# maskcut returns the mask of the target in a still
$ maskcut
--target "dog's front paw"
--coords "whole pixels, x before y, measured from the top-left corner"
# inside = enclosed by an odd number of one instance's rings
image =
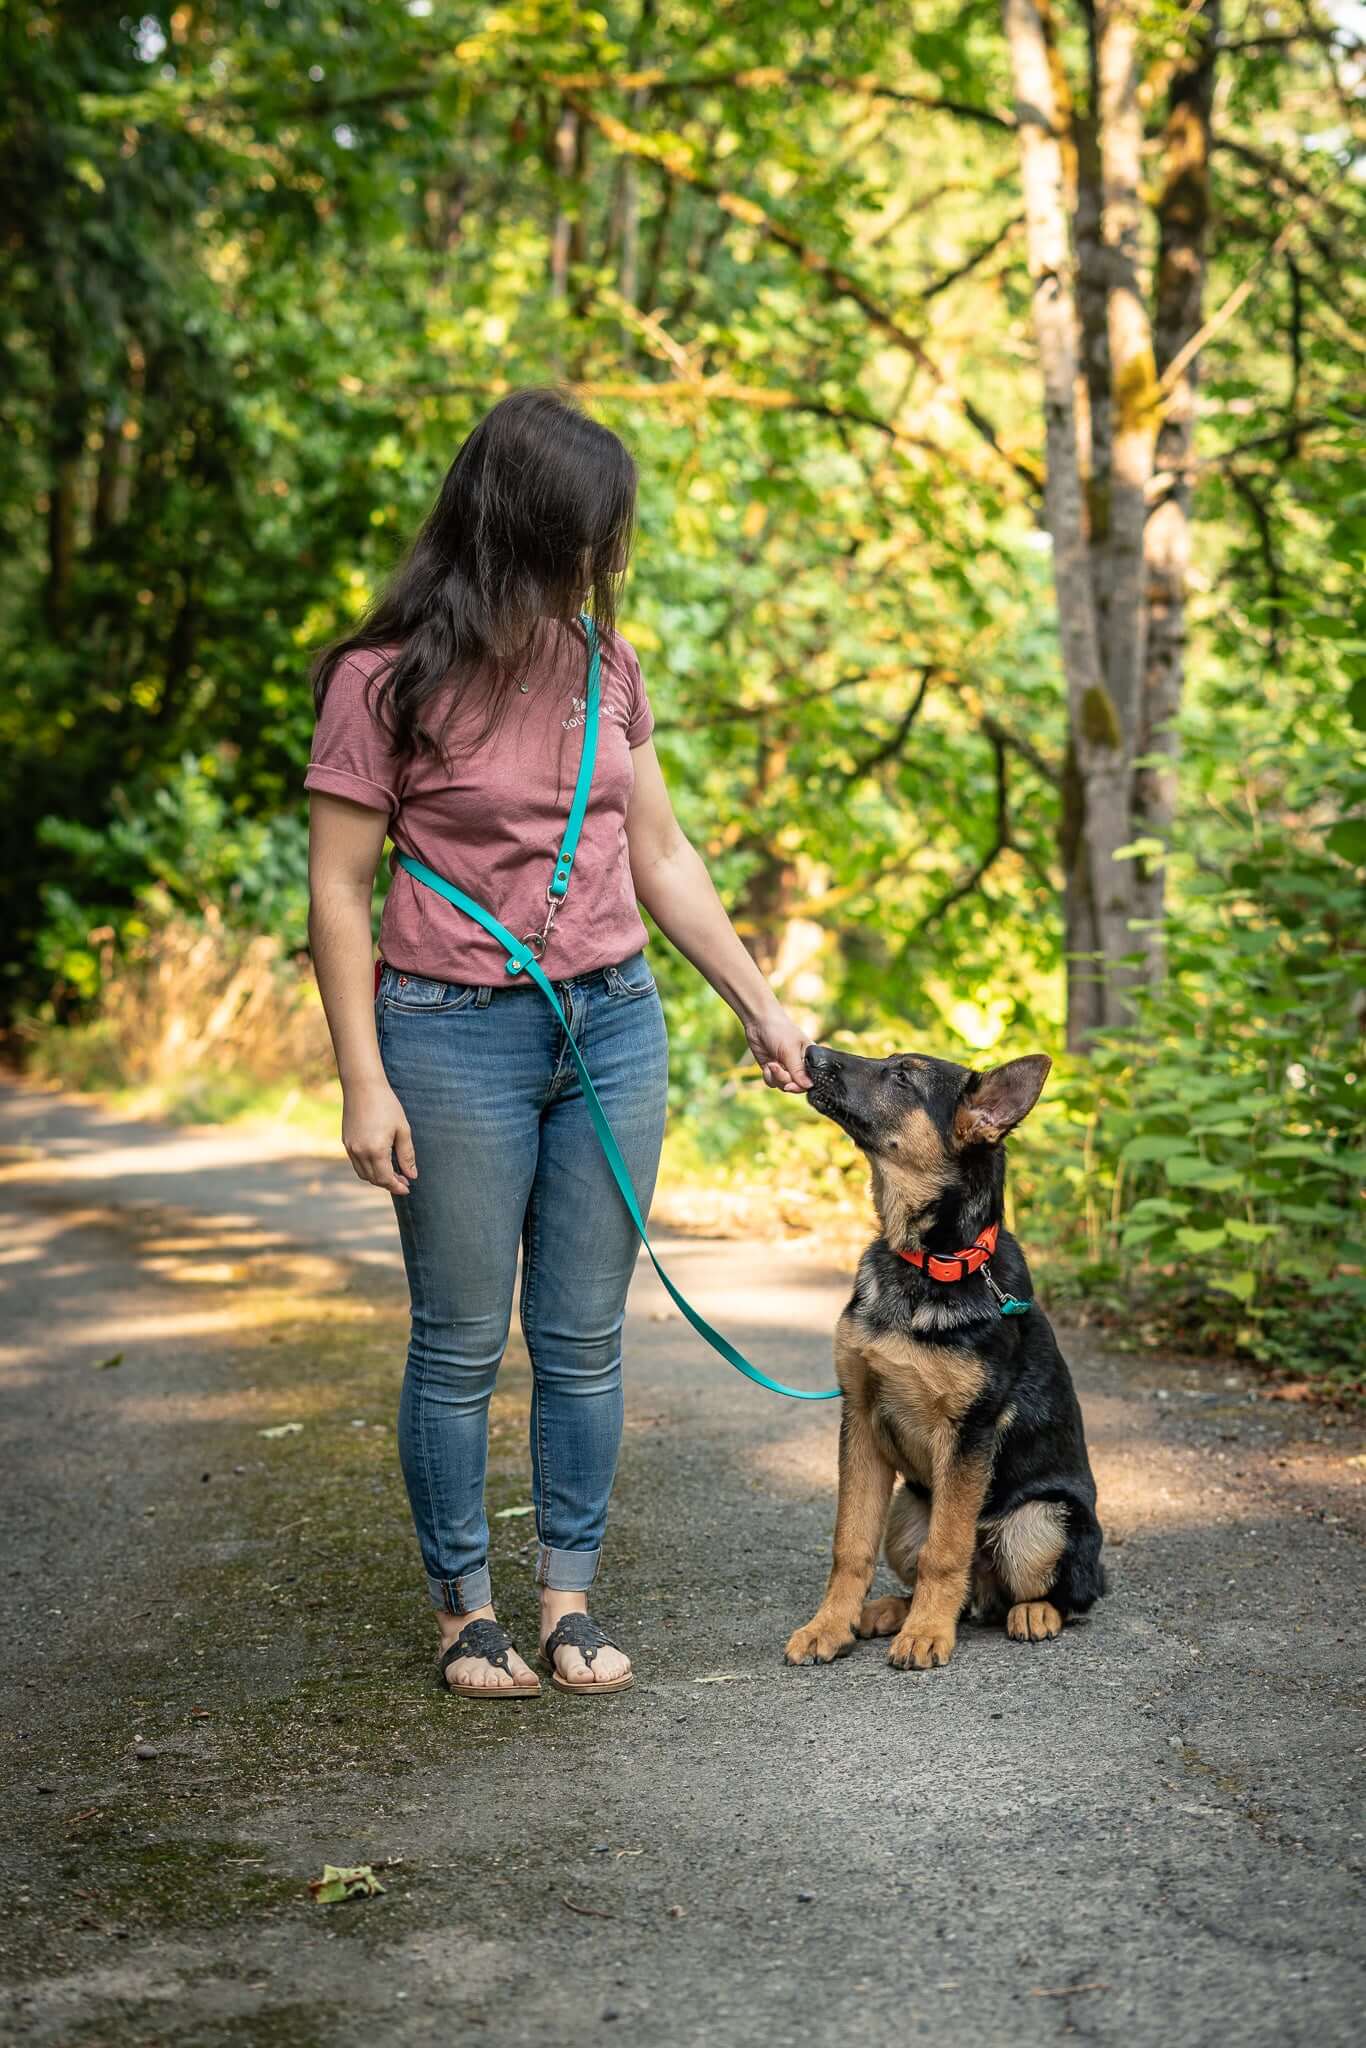
[[[911,1617],[896,1637],[888,1653],[888,1663],[897,1669],[927,1670],[945,1665],[951,1658],[956,1642],[956,1629],[951,1625],[937,1628],[917,1623]]]
[[[847,1653],[854,1643],[854,1630],[850,1624],[837,1622],[818,1614],[810,1623],[794,1631],[786,1645],[785,1656],[787,1664],[828,1663]]]
[[[1019,1602],[1010,1608],[1006,1624],[1007,1632],[1014,1640],[1038,1642],[1057,1636],[1063,1628],[1063,1618],[1057,1609],[1047,1601]]]

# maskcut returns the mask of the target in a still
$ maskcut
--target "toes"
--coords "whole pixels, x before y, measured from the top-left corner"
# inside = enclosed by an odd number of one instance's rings
[[[847,1653],[855,1639],[852,1625],[813,1623],[794,1631],[785,1649],[785,1657],[788,1664],[821,1663],[830,1662]]]
[[[513,1675],[503,1672],[501,1668],[485,1664],[481,1659],[460,1658],[448,1671],[448,1682],[490,1691],[508,1689],[514,1682]]]
[[[1010,1609],[1007,1619],[1007,1632],[1015,1640],[1036,1642],[1051,1639],[1061,1632],[1063,1625],[1062,1615],[1049,1601],[1019,1602]]]
[[[921,1632],[908,1634],[903,1632],[897,1638],[888,1654],[888,1663],[897,1669],[928,1670],[946,1665],[952,1655],[956,1639],[955,1632]]]

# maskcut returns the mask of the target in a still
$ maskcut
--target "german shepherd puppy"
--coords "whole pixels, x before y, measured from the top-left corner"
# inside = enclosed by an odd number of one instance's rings
[[[1045,1055],[1026,1056],[984,1073],[910,1053],[876,1061],[817,1045],[806,1052],[811,1105],[844,1129],[869,1159],[881,1234],[862,1255],[851,1300],[837,1324],[834,1359],[843,1397],[833,1566],[821,1606],[785,1647],[788,1663],[828,1662],[848,1651],[856,1637],[891,1636],[890,1664],[925,1670],[948,1663],[965,1605],[980,1619],[1001,1619],[1015,1640],[1037,1642],[1057,1635],[1068,1617],[1088,1610],[1105,1589],[1095,1490],[1075,1390],[1047,1317],[1034,1305],[1025,1257],[1003,1223],[1004,1139],[1036,1103],[1051,1063]],[[865,1603],[881,1543],[888,1561],[911,1594]]]

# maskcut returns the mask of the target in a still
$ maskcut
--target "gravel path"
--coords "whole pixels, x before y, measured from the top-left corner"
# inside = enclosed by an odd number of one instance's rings
[[[0,2038],[74,2048],[144,2044],[580,2043],[596,2034],[676,2048],[859,2042],[1342,2043],[1358,2038],[1366,1981],[1360,1958],[1363,1437],[1343,1420],[1262,1399],[1244,1374],[1102,1354],[1084,1334],[1063,1335],[1084,1401],[1107,1532],[1113,1592],[1089,1623],[1037,1648],[971,1629],[945,1672],[895,1675],[872,1643],[830,1669],[785,1670],[780,1646],[819,1596],[832,1524],[835,1417],[751,1390],[701,1347],[643,1267],[631,1300],[627,1442],[598,1610],[635,1653],[640,1683],[620,1700],[477,1708],[439,1695],[392,1445],[405,1301],[390,1209],[337,1163],[275,1140],[120,1123],[92,1103],[0,1090],[4,1393],[0,1649],[6,1755]],[[675,1239],[665,1256],[704,1311],[781,1376],[823,1385],[846,1279],[809,1246]],[[492,1471],[500,1600],[524,1646],[529,1636],[523,1358],[513,1348],[500,1387]],[[383,1897],[322,1908],[303,1889],[324,1861],[385,1863]]]

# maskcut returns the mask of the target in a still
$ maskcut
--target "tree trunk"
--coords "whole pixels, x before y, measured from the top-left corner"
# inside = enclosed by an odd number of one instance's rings
[[[1094,570],[1108,533],[1112,427],[1110,356],[1108,334],[1108,274],[1102,231],[1102,186],[1099,135],[1100,94],[1096,14],[1091,0],[1082,0],[1087,27],[1088,92],[1085,107],[1074,106],[1072,114],[1073,157],[1075,162],[1074,239],[1076,253],[1079,344],[1084,375],[1079,393],[1079,456],[1086,493],[1093,564],[1093,593],[1100,644],[1105,645],[1107,585]]]
[[[622,300],[633,306],[638,303],[639,275],[639,166],[636,158],[625,152],[618,159],[611,234],[611,245],[617,256],[617,288]],[[643,0],[628,53],[632,71],[641,69],[646,59],[648,38],[655,22],[658,0]],[[635,87],[628,102],[630,126],[639,130],[649,99],[648,88]],[[628,360],[635,351],[636,336],[623,334],[623,347]]]
[[[1034,322],[1043,376],[1046,454],[1045,518],[1052,541],[1061,648],[1068,693],[1070,740],[1083,813],[1075,861],[1085,863],[1082,882],[1089,895],[1102,980],[1087,1020],[1069,1018],[1069,1044],[1080,1044],[1089,1023],[1114,1024],[1122,1017],[1132,892],[1132,868],[1114,855],[1129,840],[1129,779],[1124,731],[1102,670],[1092,583],[1088,524],[1079,461],[1076,402],[1078,317],[1069,234],[1060,80],[1053,66],[1046,6],[1038,0],[1004,0],[1003,10],[1019,133]]]
[[[775,849],[773,838],[763,818],[773,789],[787,769],[788,751],[785,740],[770,741],[761,734],[757,740],[753,814],[762,822],[745,840],[746,848],[755,855],[755,862],[740,892],[736,908],[736,922],[743,943],[766,976],[772,975],[789,909],[796,900],[796,871],[792,859]]]
[[[54,640],[65,638],[67,604],[77,549],[77,522],[85,428],[85,410],[73,340],[59,306],[49,340],[49,360],[52,382],[49,440],[49,466],[47,524],[48,558],[43,594],[44,617]]]
[[[1155,448],[1158,496],[1146,525],[1147,645],[1137,736],[1138,766],[1134,775],[1135,828],[1141,836],[1167,840],[1174,819],[1179,745],[1176,725],[1183,689],[1186,632],[1185,597],[1190,551],[1191,461],[1196,410],[1198,356],[1190,362],[1168,396]],[[1210,194],[1209,179],[1210,130],[1221,0],[1207,0],[1200,17],[1204,29],[1188,63],[1175,73],[1169,91],[1157,209],[1159,236],[1156,283],[1155,358],[1159,376],[1202,325]],[[1164,870],[1160,861],[1144,861],[1136,873],[1137,911],[1147,927],[1143,934],[1148,979],[1155,985],[1163,973]]]
[[[575,223],[565,203],[574,182],[578,137],[578,116],[570,107],[562,106],[556,126],[553,147],[553,160],[556,183],[556,208],[551,237],[549,268],[550,293],[552,300],[562,302],[567,298],[569,270]]]
[[[1099,554],[1104,622],[1100,645],[1106,680],[1126,754],[1132,760],[1143,676],[1146,611],[1144,600],[1144,534],[1158,410],[1152,336],[1140,273],[1142,212],[1139,191],[1143,136],[1138,94],[1139,51],[1138,9],[1132,0],[1114,0],[1098,9],[1096,50],[1099,93],[1099,144],[1102,186],[1101,225],[1107,263],[1107,333],[1111,386],[1112,427],[1106,532]]]

